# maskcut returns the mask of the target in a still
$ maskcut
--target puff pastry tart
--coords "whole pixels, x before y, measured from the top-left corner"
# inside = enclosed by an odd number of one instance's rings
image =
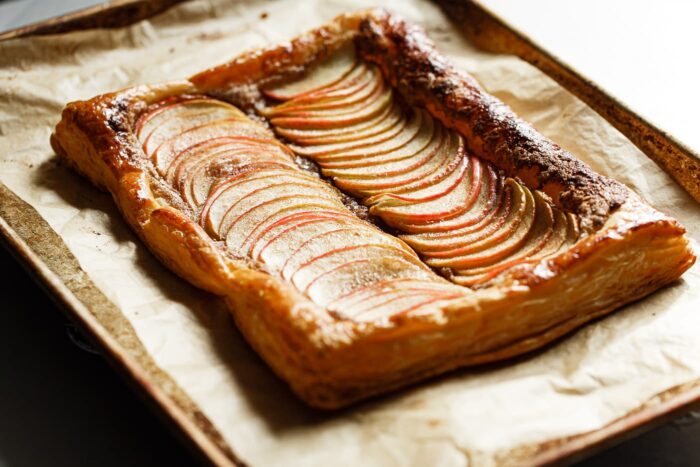
[[[681,225],[647,204],[622,184],[600,175],[526,124],[438,53],[423,32],[379,9],[343,16],[286,44],[247,54],[181,82],[133,88],[68,104],[51,140],[55,151],[71,166],[112,195],[126,220],[160,260],[190,283],[223,297],[245,338],[302,399],[316,408],[336,408],[461,366],[496,361],[535,349],[592,320],[676,280],[695,261]]]

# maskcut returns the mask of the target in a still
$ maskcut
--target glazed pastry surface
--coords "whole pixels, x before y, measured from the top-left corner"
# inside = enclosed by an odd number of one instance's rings
[[[50,142],[63,161],[111,194],[128,224],[166,266],[197,287],[222,297],[246,340],[302,400],[315,407],[332,410],[460,367],[505,359],[540,347],[594,319],[642,297],[679,278],[696,260],[680,223],[653,208],[625,186],[594,171],[528,125],[441,55],[421,30],[379,9],[344,15],[285,44],[251,52],[180,82],[135,87],[68,104]]]

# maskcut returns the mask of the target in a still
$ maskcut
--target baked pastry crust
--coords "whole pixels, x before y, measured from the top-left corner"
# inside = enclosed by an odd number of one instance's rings
[[[459,367],[504,359],[542,346],[593,319],[640,298],[676,279],[695,262],[682,225],[651,207],[624,185],[598,174],[515,116],[507,106],[483,91],[474,80],[439,55],[422,31],[378,9],[343,16],[286,44],[250,53],[184,81],[160,85],[140,86],[68,104],[50,142],[65,162],[112,195],[125,219],[156,256],[172,270],[196,286],[223,297],[246,340],[304,401],[317,408],[332,409]],[[407,101],[423,107],[442,122],[463,134],[471,152],[532,188],[544,190],[558,206],[577,215],[588,234],[565,252],[541,260],[524,262],[504,272],[486,286],[419,315],[402,314],[380,322],[345,320],[312,302],[290,284],[258,270],[244,260],[233,258],[193,220],[191,210],[156,171],[134,133],[138,117],[150,106],[170,97],[201,94],[217,97],[255,115],[263,99],[260,88],[298,76],[315,63],[327,57],[351,40],[362,58],[378,64],[387,80]]]

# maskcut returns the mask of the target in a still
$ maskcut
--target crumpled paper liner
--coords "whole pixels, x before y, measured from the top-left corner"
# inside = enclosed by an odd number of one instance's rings
[[[0,180],[37,210],[58,233],[99,288],[122,311],[151,356],[196,403],[243,461],[253,465],[354,465],[489,465],[506,459],[523,447],[599,429],[635,409],[660,392],[700,378],[700,271],[696,265],[680,281],[581,330],[545,350],[511,362],[484,368],[462,370],[334,414],[319,414],[303,406],[244,343],[219,302],[185,283],[161,266],[127,228],[108,195],[96,191],[85,181],[57,163],[47,141],[66,102],[137,84],[180,79],[253,48],[280,42],[345,12],[375,5],[363,0],[255,2],[193,1],[129,28],[20,39],[0,44]],[[425,27],[440,49],[534,126],[599,171],[627,184],[659,209],[681,220],[694,240],[700,238],[700,207],[652,162],[594,112],[533,67],[513,57],[484,54],[467,44],[435,6],[420,0],[392,0],[382,5]]]

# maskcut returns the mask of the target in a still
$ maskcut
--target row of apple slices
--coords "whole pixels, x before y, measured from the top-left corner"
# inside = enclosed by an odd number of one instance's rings
[[[224,243],[235,256],[249,259],[272,274],[283,278],[320,305],[327,307],[346,317],[358,320],[375,320],[399,313],[417,312],[437,302],[463,296],[466,291],[436,276],[404,242],[359,219],[345,207],[338,192],[316,176],[302,170],[294,163],[294,154],[274,139],[271,133],[249,119],[235,107],[214,99],[194,96],[165,101],[148,109],[137,122],[135,132],[160,175],[172,185],[196,213],[200,224],[211,237]]]
[[[577,218],[554,207],[541,192],[531,190],[512,179],[503,177],[489,164],[466,153],[463,137],[420,109],[402,109],[377,68],[360,60],[348,58],[348,50],[343,50],[322,64],[324,73],[316,77],[314,69],[300,80],[264,90],[269,97],[280,102],[263,110],[277,134],[290,141],[293,151],[317,162],[323,174],[342,190],[362,200],[372,213],[403,234],[401,238],[418,252],[425,263],[446,273],[455,283],[471,286],[482,284],[517,263],[549,256],[568,248],[580,238]]]

